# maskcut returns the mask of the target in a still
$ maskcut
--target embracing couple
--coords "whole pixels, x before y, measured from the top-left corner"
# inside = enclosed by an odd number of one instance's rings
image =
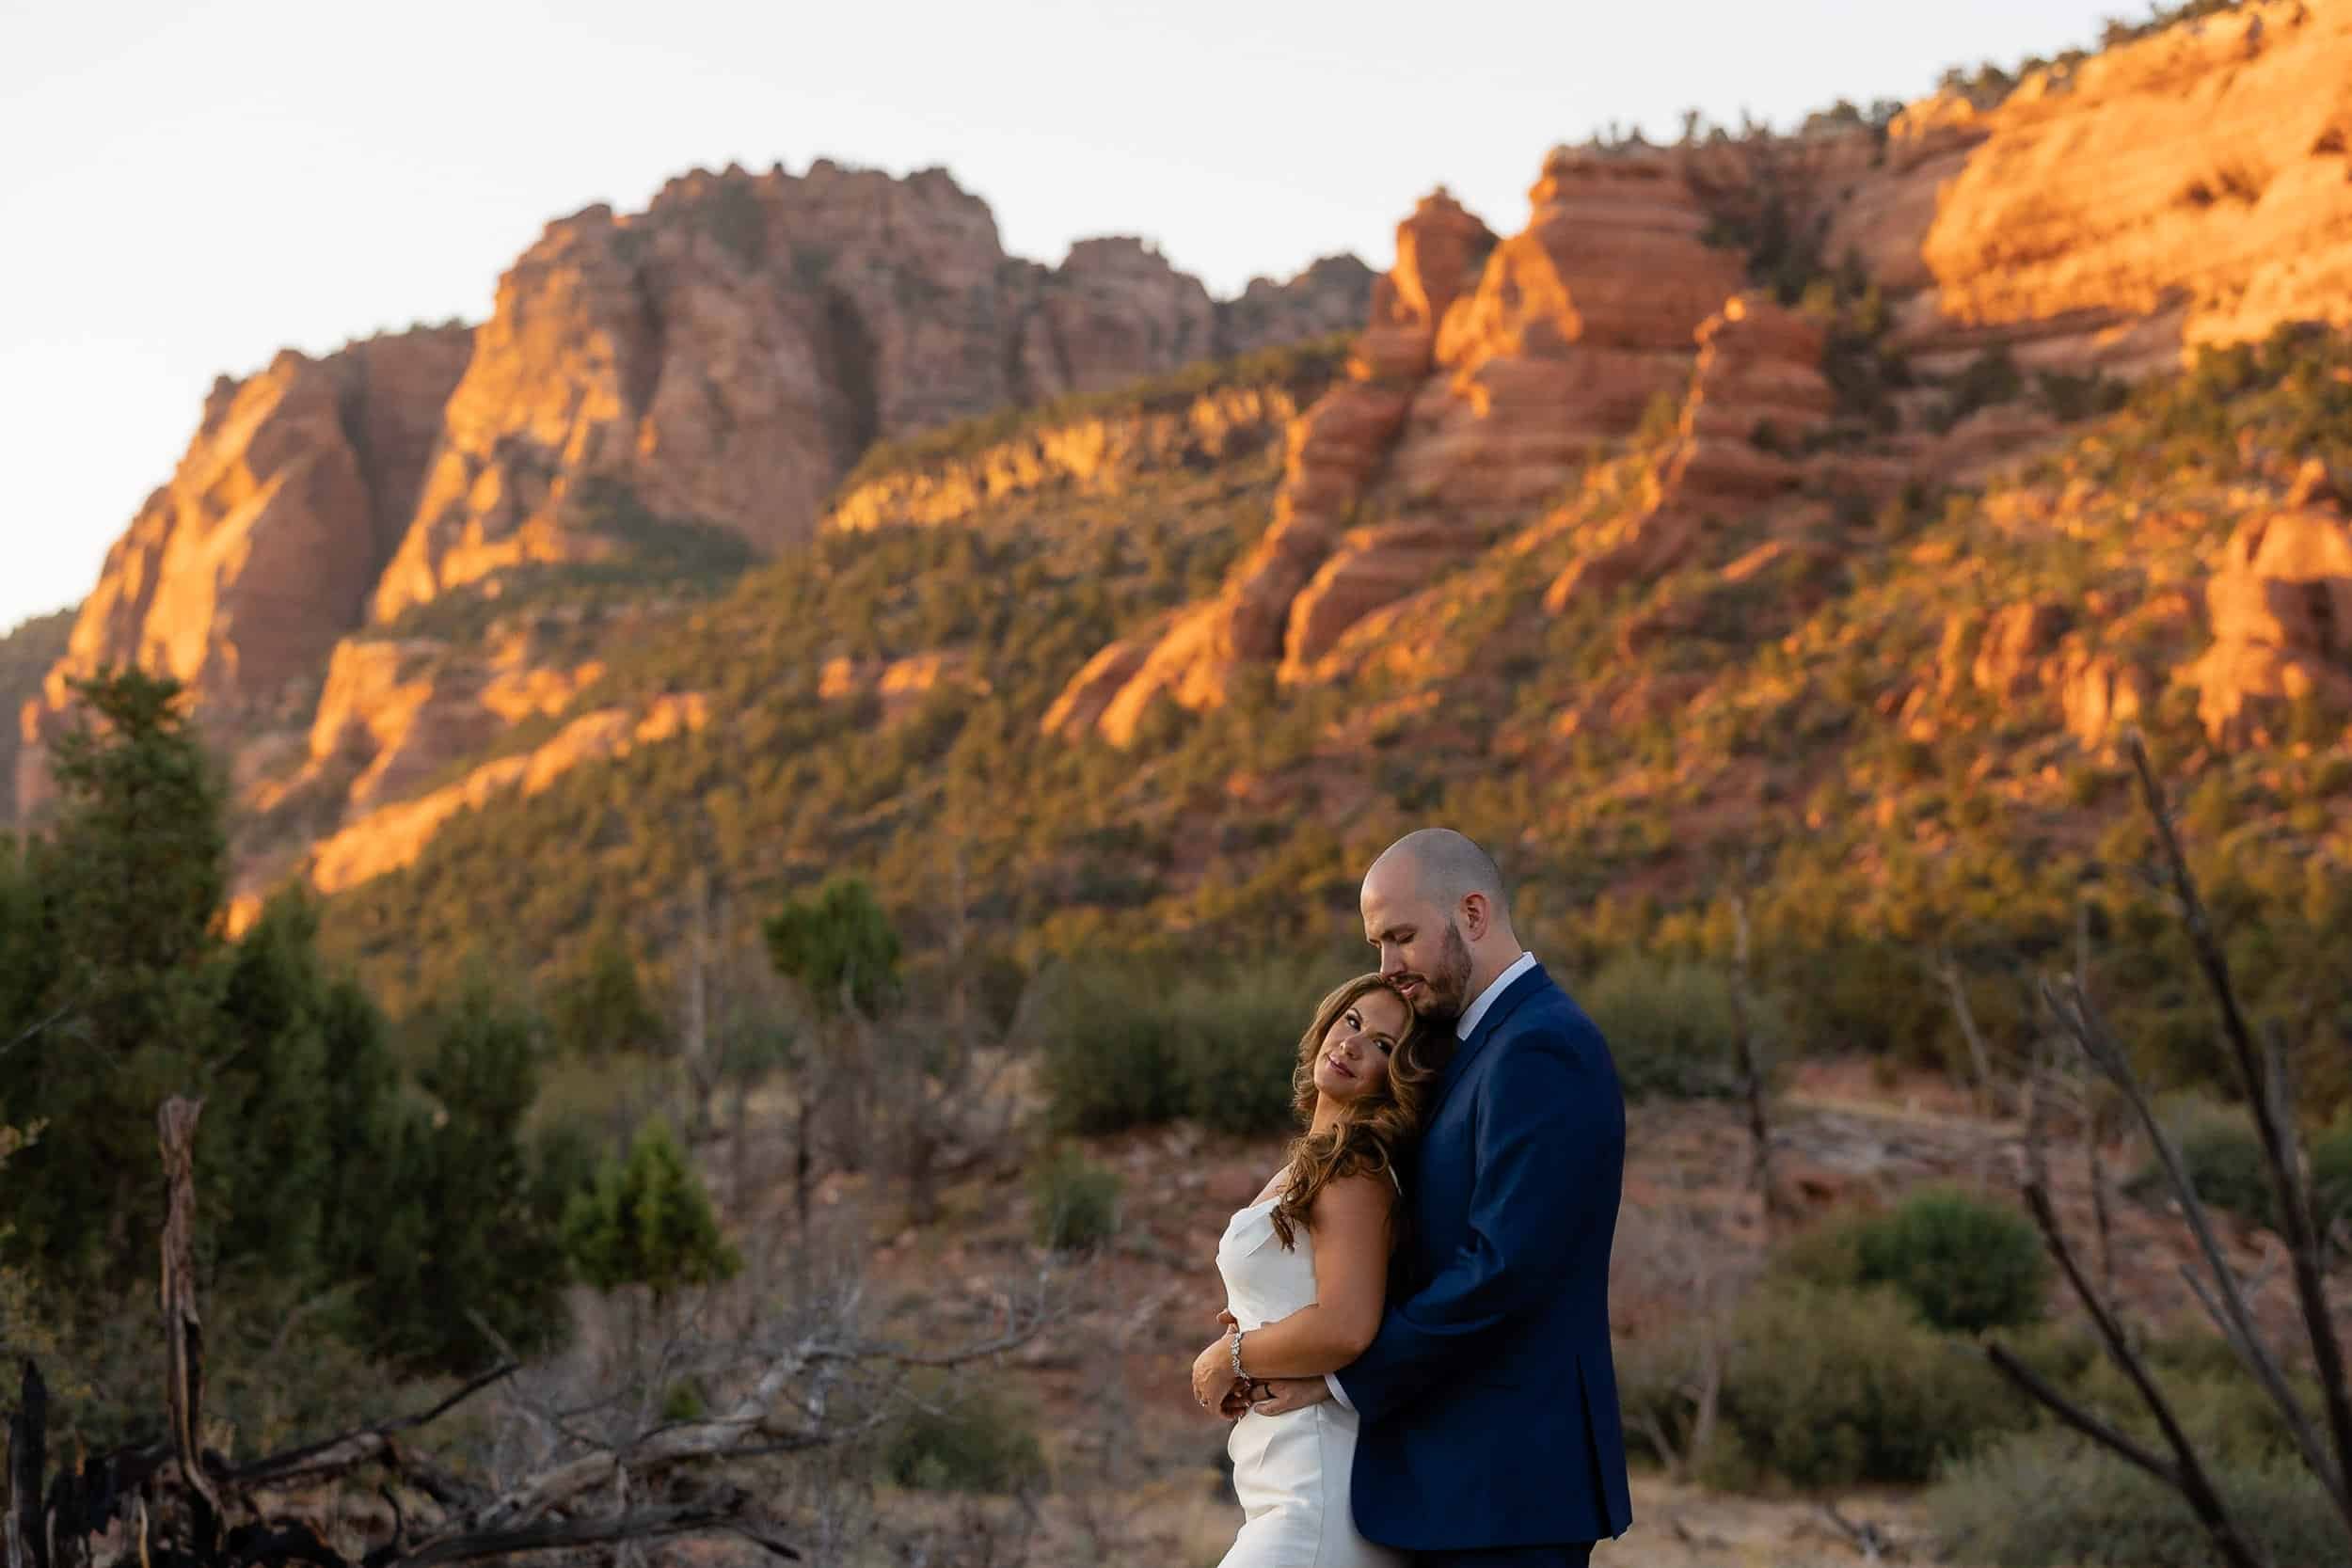
[[[1625,1530],[1630,1513],[1607,1315],[1607,1284],[1625,1148],[1623,1100],[1608,1049],[1593,1023],[1518,943],[1495,863],[1461,833],[1425,829],[1393,844],[1364,876],[1359,905],[1380,967],[1330,993],[1300,1043],[1295,1103],[1308,1127],[1258,1200],[1232,1216],[1218,1246],[1228,1328],[1194,1363],[1193,1396],[1234,1422],[1228,1446],[1246,1521],[1220,1568],[1560,1568],[1587,1562],[1594,1542]]]

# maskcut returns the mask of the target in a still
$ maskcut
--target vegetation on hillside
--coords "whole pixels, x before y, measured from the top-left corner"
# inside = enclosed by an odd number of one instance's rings
[[[1751,966],[1792,1052],[1858,1049],[1934,1064],[1961,1059],[1940,960],[1956,963],[1995,1056],[2022,1050],[2034,1027],[2012,975],[2087,933],[2162,1082],[2209,1077],[2212,1047],[2168,926],[2129,870],[2144,846],[2132,823],[2088,832],[2122,773],[2066,735],[2054,693],[1947,694],[1933,739],[1911,739],[1894,717],[1909,693],[1935,683],[1947,624],[2024,601],[2129,607],[2171,582],[2195,581],[2250,501],[2309,457],[2352,462],[2352,343],[2324,333],[2285,331],[2266,343],[2206,352],[2193,370],[2129,393],[2051,397],[2087,419],[2067,447],[1986,491],[1915,498],[1874,513],[1833,505],[1818,561],[1733,590],[1708,561],[1547,621],[1533,614],[1542,562],[1476,609],[1479,624],[1529,629],[1509,660],[1428,690],[1382,673],[1345,687],[1282,688],[1258,677],[1210,714],[1164,708],[1131,750],[1041,738],[1038,721],[1071,675],[1104,643],[1209,591],[1267,519],[1277,470],[1270,452],[1212,469],[1139,476],[1118,497],[1041,492],[1003,499],[959,527],[833,537],[765,569],[613,667],[597,701],[699,690],[714,715],[707,730],[454,820],[414,866],[334,900],[324,915],[329,948],[358,963],[394,1006],[446,987],[464,952],[526,970],[568,962],[593,931],[619,924],[643,949],[664,948],[696,867],[756,909],[848,872],[867,878],[905,935],[914,968],[939,961],[946,867],[958,867],[970,923],[997,963],[1311,960],[1305,975],[1353,963],[1353,875],[1390,835],[1423,820],[1450,820],[1498,847],[1547,955],[1584,976],[1629,949],[1667,963],[1726,964],[1740,900],[1756,933]],[[2236,911],[2250,990],[2286,1009],[2352,927],[2341,860],[2352,757],[2320,715],[2296,755],[2214,752],[2176,692],[2143,721],[2163,761],[2192,786],[2191,833],[2216,897]],[[824,668],[949,655],[929,692],[818,696]],[[2344,1018],[2292,1021],[2317,1100],[2343,1102]],[[1555,741],[1549,727],[1565,705],[1671,686],[1678,700]],[[1594,526],[1640,488],[1640,450],[1596,472]],[[1863,379],[1857,408],[1900,390]],[[2113,614],[2075,617],[2094,640]]]
[[[572,1274],[559,1230],[573,1199],[587,1195],[595,1149],[563,1128],[531,1131],[546,1048],[527,998],[494,990],[479,971],[395,1032],[369,995],[319,957],[315,908],[297,893],[281,895],[237,942],[221,936],[227,876],[219,788],[172,683],[129,673],[83,685],[85,722],[54,748],[59,811],[38,838],[0,845],[0,1123],[8,1180],[0,1185],[0,1295],[8,1298],[10,1348],[58,1354],[61,1375],[89,1380],[74,1417],[91,1443],[135,1436],[152,1418],[162,1345],[128,1304],[151,1297],[163,1207],[155,1107],[172,1094],[202,1100],[195,1163],[208,1331],[217,1353],[215,1414],[259,1443],[349,1411],[391,1376],[475,1370],[503,1350],[545,1347],[565,1331],[557,1292]],[[592,1276],[644,1265],[610,1262],[620,1244],[610,1223],[582,1229]],[[319,1378],[276,1379],[266,1361],[276,1354],[311,1359]],[[662,1201],[690,1219],[695,1196],[672,1180]]]

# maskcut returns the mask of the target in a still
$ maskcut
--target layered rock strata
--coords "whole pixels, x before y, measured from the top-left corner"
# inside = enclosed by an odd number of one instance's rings
[[[360,620],[367,598],[413,511],[447,400],[467,364],[471,333],[442,327],[372,339],[318,360],[288,351],[248,379],[215,383],[199,430],[172,478],[152,494],[110,552],[100,578],[79,611],[66,654],[46,675],[40,696],[23,710],[19,798],[27,810],[46,792],[45,741],[70,702],[70,682],[112,667],[135,665],[185,682],[202,705],[268,702],[316,678],[339,639]]]
[[[1560,150],[1546,160],[1525,230],[1502,242],[1442,191],[1425,199],[1398,230],[1396,265],[1379,281],[1348,381],[1331,389],[1297,420],[1272,527],[1215,597],[1182,615],[1138,660],[1130,650],[1082,674],[1090,690],[1113,669],[1133,671],[1101,711],[1097,727],[1116,744],[1125,744],[1158,700],[1196,708],[1218,705],[1242,668],[1271,663],[1284,680],[1307,679],[1356,623],[1415,592],[1490,546],[1497,522],[1568,485],[1600,447],[1631,433],[1656,396],[1681,393],[1692,372],[1695,330],[1739,285],[1736,259],[1701,242],[1707,216],[1668,156],[1617,157]]]
[[[1343,303],[1359,310],[1370,274],[1336,260],[1259,293],[1248,312],[1218,301],[1139,240],[1084,241],[1058,269],[1008,259],[986,204],[937,169],[900,179],[819,161],[804,174],[696,173],[670,182],[643,214],[622,217],[600,206],[553,225],[505,277],[472,366],[450,404],[447,436],[410,529],[373,599],[377,620],[515,563],[594,556],[597,531],[575,503],[583,479],[622,483],[657,516],[697,518],[736,531],[763,552],[809,536],[834,484],[868,445],[998,408],[1121,385],[1192,362],[1311,334]]]
[[[1814,195],[1828,224],[1823,251],[1833,260],[1856,253],[1883,286],[1901,296],[1897,340],[1935,364],[2005,341],[2030,364],[2101,365],[2125,373],[2171,366],[2185,346],[2259,338],[2284,320],[2352,321],[2352,0],[2269,0],[2176,25],[2066,67],[2036,71],[1999,106],[1980,113],[1957,97],[1928,101],[1898,117],[1883,150],[1823,171]]]
[[[2315,464],[2307,468],[2282,507],[2244,520],[2226,546],[2205,591],[2213,643],[2179,678],[2199,691],[2199,717],[2216,743],[2234,747],[2280,743],[2300,717],[2334,736],[2352,722],[2352,529],[2324,470]]]

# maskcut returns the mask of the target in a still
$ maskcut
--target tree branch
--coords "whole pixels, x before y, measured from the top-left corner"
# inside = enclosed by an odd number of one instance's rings
[[[2200,1288],[2198,1297],[2223,1325],[2224,1335],[2278,1410],[2307,1464],[2342,1513],[2345,1504],[2305,1414],[2254,1323],[2243,1288],[2229,1264],[2178,1146],[2156,1115],[2153,1103],[2122,1050],[2087,997],[2077,992],[2068,997],[2045,985],[2045,993],[2055,1013],[2095,1065],[2122,1096],[2142,1126],[2214,1283],[2212,1294]]]
[[[2204,1526],[2216,1547],[2236,1568],[2265,1568],[2264,1562],[2239,1530],[2170,1405],[2109,1308],[2083,1273],[2065,1239],[2045,1186],[2030,1180],[2024,1190],[2028,1207],[2049,1248],[2092,1322],[2111,1359],[2136,1389],[2175,1458],[2170,1467],[2150,1471],[2169,1480]],[[2147,1468],[2148,1451],[2111,1445],[2118,1454]],[[2020,1383],[2038,1399],[2047,1400],[2033,1386]],[[2005,1372],[2016,1375],[2007,1361],[1995,1361]],[[2068,1419],[2067,1411],[2053,1403],[2050,1408]]]
[[[2312,1351],[2337,1461],[2332,1475],[2322,1475],[2348,1528],[2352,1528],[2352,1381],[2327,1298],[2322,1238],[2314,1222],[2312,1204],[2294,1138],[2292,1086],[2275,1041],[2267,1053],[2259,1051],[2238,998],[2227,960],[2173,828],[2143,739],[2135,732],[2128,740],[2145,807],[2152,818],[2197,958],[2221,1015],[2225,1034],[2254,1116],[2288,1247],[2296,1295]]]

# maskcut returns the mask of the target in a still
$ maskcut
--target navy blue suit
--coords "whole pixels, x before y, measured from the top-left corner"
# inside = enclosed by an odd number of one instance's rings
[[[1352,1476],[1357,1528],[1372,1541],[1422,1554],[1586,1543],[1621,1534],[1631,1518],[1607,1307],[1610,1258],[1620,1197],[1625,1142],[1624,1099],[1607,1045],[1590,1020],[1539,966],[1518,977],[1494,1001],[1445,1069],[1412,1164],[1403,1265],[1407,1294],[1391,1304],[1371,1347],[1337,1379],[1362,1419]]]

